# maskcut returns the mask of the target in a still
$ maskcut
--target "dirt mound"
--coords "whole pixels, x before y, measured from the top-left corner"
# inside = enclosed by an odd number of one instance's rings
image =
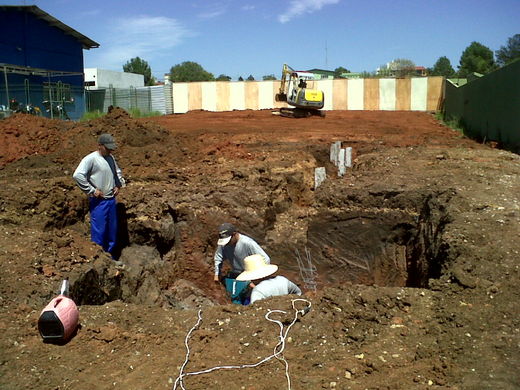
[[[104,132],[114,135],[119,146],[116,157],[125,163],[129,160],[133,160],[132,165],[136,166],[149,166],[148,159],[155,158],[158,166],[162,157],[166,160],[182,155],[178,143],[169,132],[152,122],[147,122],[134,119],[125,111],[118,107],[113,107],[105,116],[86,122],[75,122],[56,120],[30,115],[16,114],[0,122],[0,130],[6,139],[0,147],[0,166],[4,166],[10,163],[21,160],[16,167],[35,169],[57,164],[69,171],[73,170],[81,157],[89,153],[97,148],[97,137]]]
[[[159,143],[163,143],[167,140],[169,133],[153,123],[139,121],[133,118],[125,111],[118,107],[110,109],[107,114],[97,119],[84,123],[79,123],[72,127],[69,135],[63,144],[66,149],[73,149],[83,153],[82,147],[89,146],[92,142],[92,136],[96,136],[102,133],[110,133],[115,137],[118,144],[124,150],[124,146],[137,147],[145,147],[151,144]]]
[[[59,120],[55,120],[37,116],[17,113],[1,121],[0,122],[0,130],[2,134],[3,141],[0,145],[0,166],[4,166],[9,163],[27,156],[46,154],[54,152],[60,148],[62,140],[66,132],[72,125],[72,123]]]

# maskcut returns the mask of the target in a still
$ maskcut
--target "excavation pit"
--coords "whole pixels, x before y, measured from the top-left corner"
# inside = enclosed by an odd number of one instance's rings
[[[280,272],[296,282],[305,290],[315,290],[330,286],[353,284],[394,287],[428,288],[430,279],[439,278],[447,260],[447,245],[443,240],[443,231],[450,219],[446,207],[449,200],[445,196],[431,193],[400,194],[391,207],[374,207],[380,201],[374,196],[344,208],[334,207],[322,207],[310,219],[307,226],[307,240],[289,249],[276,250],[276,245],[266,246],[273,263],[280,265]],[[178,265],[167,260],[178,247],[187,243],[173,239],[179,226],[172,220],[166,224],[163,217],[162,223],[147,223],[148,230],[137,224],[128,235],[132,238],[129,246],[123,249],[121,258],[127,267],[120,278],[111,278],[105,269],[91,270],[74,285],[78,302],[84,304],[102,304],[115,299],[131,303],[159,304],[165,306],[184,306],[178,302],[188,298],[199,303],[210,302],[212,292],[211,286],[186,278],[179,278],[178,274],[169,276]],[[211,266],[210,259],[202,270],[190,274],[200,282],[204,280],[203,271],[209,274]],[[172,247],[168,253],[164,253],[164,237],[170,237]],[[211,259],[215,247],[208,245],[204,258]],[[415,202],[415,208],[408,207]],[[204,232],[208,237],[212,233]],[[209,239],[201,236],[200,240]]]
[[[447,256],[447,244],[443,242],[442,235],[445,226],[449,221],[445,203],[438,200],[435,194],[426,195],[416,211],[411,211],[400,208],[367,208],[360,205],[343,210],[326,211],[315,215],[309,225],[305,250],[298,250],[303,263],[298,268],[304,283],[310,286],[314,284],[318,286],[335,285],[346,283],[383,286],[428,288],[428,280],[439,278]],[[315,267],[314,275],[310,270]]]

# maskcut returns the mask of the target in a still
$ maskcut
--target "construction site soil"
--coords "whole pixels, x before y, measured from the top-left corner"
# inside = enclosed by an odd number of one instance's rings
[[[520,223],[520,156],[469,139],[439,123],[431,113],[403,112],[335,111],[321,117],[294,119],[275,116],[270,111],[196,112],[135,120],[118,107],[102,118],[79,123],[18,114],[0,121],[0,308],[0,389],[231,389],[520,389]],[[282,273],[302,287],[305,295],[269,298],[245,307],[230,303],[222,286],[212,280],[217,225],[229,221],[261,244]],[[115,155],[128,182],[118,198],[122,268],[90,240],[88,202],[71,177],[81,158],[97,148],[96,139],[101,132],[113,133],[119,145]],[[65,343],[43,342],[36,326],[42,309],[56,295],[63,279],[69,277],[71,296],[79,306],[80,325],[71,340]],[[337,141],[353,150],[353,164],[341,178],[330,160],[330,145]],[[325,167],[327,179],[315,189],[314,174],[316,167]],[[311,305],[307,314],[294,312]]]

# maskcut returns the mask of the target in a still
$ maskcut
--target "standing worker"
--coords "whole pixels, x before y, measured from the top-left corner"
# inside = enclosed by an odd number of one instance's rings
[[[245,257],[255,254],[261,254],[266,264],[270,264],[270,258],[260,246],[251,238],[243,234],[238,232],[234,225],[227,223],[223,223],[218,230],[219,239],[218,242],[218,247],[214,256],[214,262],[215,268],[214,281],[218,282],[223,261],[226,260],[231,264],[231,270],[226,277],[234,279],[244,270],[244,265],[243,261]]]
[[[94,151],[83,158],[74,172],[73,177],[80,189],[89,196],[89,204],[91,224],[91,240],[99,245],[113,256],[116,245],[118,224],[117,219],[116,198],[120,189],[125,183],[121,170],[118,166],[112,153],[117,147],[113,136],[109,134],[101,134],[98,139],[98,150]]]

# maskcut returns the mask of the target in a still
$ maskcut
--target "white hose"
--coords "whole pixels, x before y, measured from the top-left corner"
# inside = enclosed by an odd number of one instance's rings
[[[273,313],[279,313],[286,314],[286,312],[281,310],[270,310],[270,308],[264,317],[269,321],[277,324],[280,328],[279,341],[274,348],[273,354],[264,358],[256,363],[237,365],[230,365],[218,366],[199,371],[184,373],[184,370],[189,360],[190,351],[188,341],[193,331],[198,328],[202,320],[202,310],[199,310],[197,323],[190,329],[185,339],[186,355],[185,360],[181,367],[177,378],[174,383],[173,390],[176,390],[179,385],[182,390],[186,390],[183,381],[184,377],[204,374],[223,369],[234,369],[253,368],[265,363],[274,358],[284,362],[285,366],[285,373],[287,380],[288,390],[291,390],[291,383],[289,373],[289,365],[283,355],[287,336],[290,329],[298,319],[298,315],[303,316],[311,309],[311,302],[305,299],[299,298],[291,301],[294,312],[294,317],[291,323],[289,324],[284,333],[284,327],[282,322],[277,320],[271,319],[270,316]],[[295,302],[305,302],[307,305],[302,309],[298,310],[295,306]]]

